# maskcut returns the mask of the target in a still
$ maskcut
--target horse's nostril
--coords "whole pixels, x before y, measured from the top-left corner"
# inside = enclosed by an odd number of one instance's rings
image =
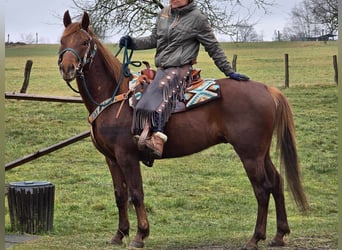
[[[75,71],[75,66],[72,64],[70,64],[67,66],[61,63],[60,65],[59,63],[59,68],[62,73],[67,74],[74,73]]]
[[[70,66],[69,64],[69,72],[74,72],[75,71],[75,67],[72,63]]]
[[[59,69],[61,73],[65,73],[65,71],[63,65],[64,64],[59,64]]]

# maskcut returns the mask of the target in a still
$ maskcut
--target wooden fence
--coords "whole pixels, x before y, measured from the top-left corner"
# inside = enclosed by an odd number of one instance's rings
[[[284,88],[289,88],[290,77],[289,62],[289,54],[285,53],[287,54],[284,54],[285,74]],[[335,55],[333,55],[332,60],[333,60],[334,76],[334,80],[337,85],[338,85],[338,67],[337,56]],[[234,54],[233,57],[232,63],[232,67],[234,71],[237,71],[237,55]]]
[[[5,92],[5,98],[8,99],[29,100],[34,101],[61,102],[76,103],[83,103],[81,97],[63,97],[51,96],[39,95],[25,94],[28,87],[29,83],[30,74],[33,62],[29,59],[26,63],[24,77],[24,81],[20,93],[10,92]],[[37,151],[21,158],[15,160],[6,164],[5,165],[5,171],[9,170],[38,158],[62,148],[81,140],[89,136],[90,136],[90,131],[86,131],[78,135],[74,136],[55,144]]]

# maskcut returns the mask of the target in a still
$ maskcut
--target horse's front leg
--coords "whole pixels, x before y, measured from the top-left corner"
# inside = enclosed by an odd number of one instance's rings
[[[142,180],[141,172],[139,162],[136,166],[135,164],[127,169],[127,175],[125,175],[127,178],[127,184],[129,189],[129,193],[132,202],[134,206],[137,217],[138,228],[137,229],[137,233],[135,237],[130,244],[130,247],[137,248],[144,248],[144,239],[148,238],[149,232],[149,224],[146,210],[144,202],[144,196]]]
[[[137,217],[137,233],[136,235],[130,244],[130,247],[137,248],[144,248],[144,240],[149,236],[149,225],[144,200],[144,196],[142,179],[140,165],[138,159],[134,154],[126,152],[121,152],[117,154],[123,157],[118,157],[116,162],[113,162],[107,159],[111,171],[114,183],[116,200],[119,211],[119,229],[111,241],[113,243],[121,244],[123,236],[128,235],[129,230],[128,211],[128,196],[129,196],[134,206]]]
[[[118,228],[116,233],[109,242],[109,243],[117,245],[121,245],[123,243],[122,240],[124,237],[129,235],[129,228],[130,228],[128,216],[128,189],[125,181],[124,176],[120,168],[115,161],[108,158],[106,158],[113,181],[115,198],[118,209],[119,215],[119,223]]]

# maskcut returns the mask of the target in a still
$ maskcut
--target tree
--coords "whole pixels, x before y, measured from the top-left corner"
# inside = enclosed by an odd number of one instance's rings
[[[311,0],[310,3],[309,7],[315,19],[324,26],[326,34],[335,34],[338,29],[338,0]]]
[[[92,20],[92,28],[97,35],[103,38],[109,33],[117,32],[132,33],[136,35],[143,35],[150,31],[153,26],[156,16],[164,7],[168,2],[168,0],[73,0],[76,7],[88,12]],[[267,14],[267,7],[272,6],[272,0],[200,0],[195,0],[199,7],[207,16],[213,28],[219,33],[232,36],[237,33],[237,28],[241,22],[248,20],[253,12],[250,7],[243,6],[243,3],[249,4],[252,1],[254,8],[262,8]],[[243,11],[246,15],[241,18],[240,16]]]
[[[21,34],[21,41],[23,41],[25,43],[30,44],[34,44],[35,42],[35,38],[33,34],[31,33],[27,34]]]
[[[257,33],[254,28],[253,25],[251,25],[247,23],[242,23],[238,25],[237,24],[236,31],[237,29],[236,38],[236,42],[252,42],[261,41],[262,39]]]
[[[314,31],[318,24],[316,23],[313,15],[310,9],[306,7],[310,5],[310,0],[304,0],[301,4],[293,8],[291,12],[292,16],[293,28],[296,32],[299,37],[309,37],[317,34]]]
[[[283,38],[286,40],[299,40],[316,38],[326,34],[335,34],[338,29],[338,0],[304,0],[299,4],[294,7],[291,12],[291,22],[284,28],[283,33]]]

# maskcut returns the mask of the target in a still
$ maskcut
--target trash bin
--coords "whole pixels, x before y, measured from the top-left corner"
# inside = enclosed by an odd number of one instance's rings
[[[46,181],[25,181],[23,182],[17,182],[9,183],[8,192],[8,202],[11,225],[11,230],[23,233],[33,234],[44,233],[52,231],[53,227],[54,203],[54,192],[55,190],[54,185]]]

